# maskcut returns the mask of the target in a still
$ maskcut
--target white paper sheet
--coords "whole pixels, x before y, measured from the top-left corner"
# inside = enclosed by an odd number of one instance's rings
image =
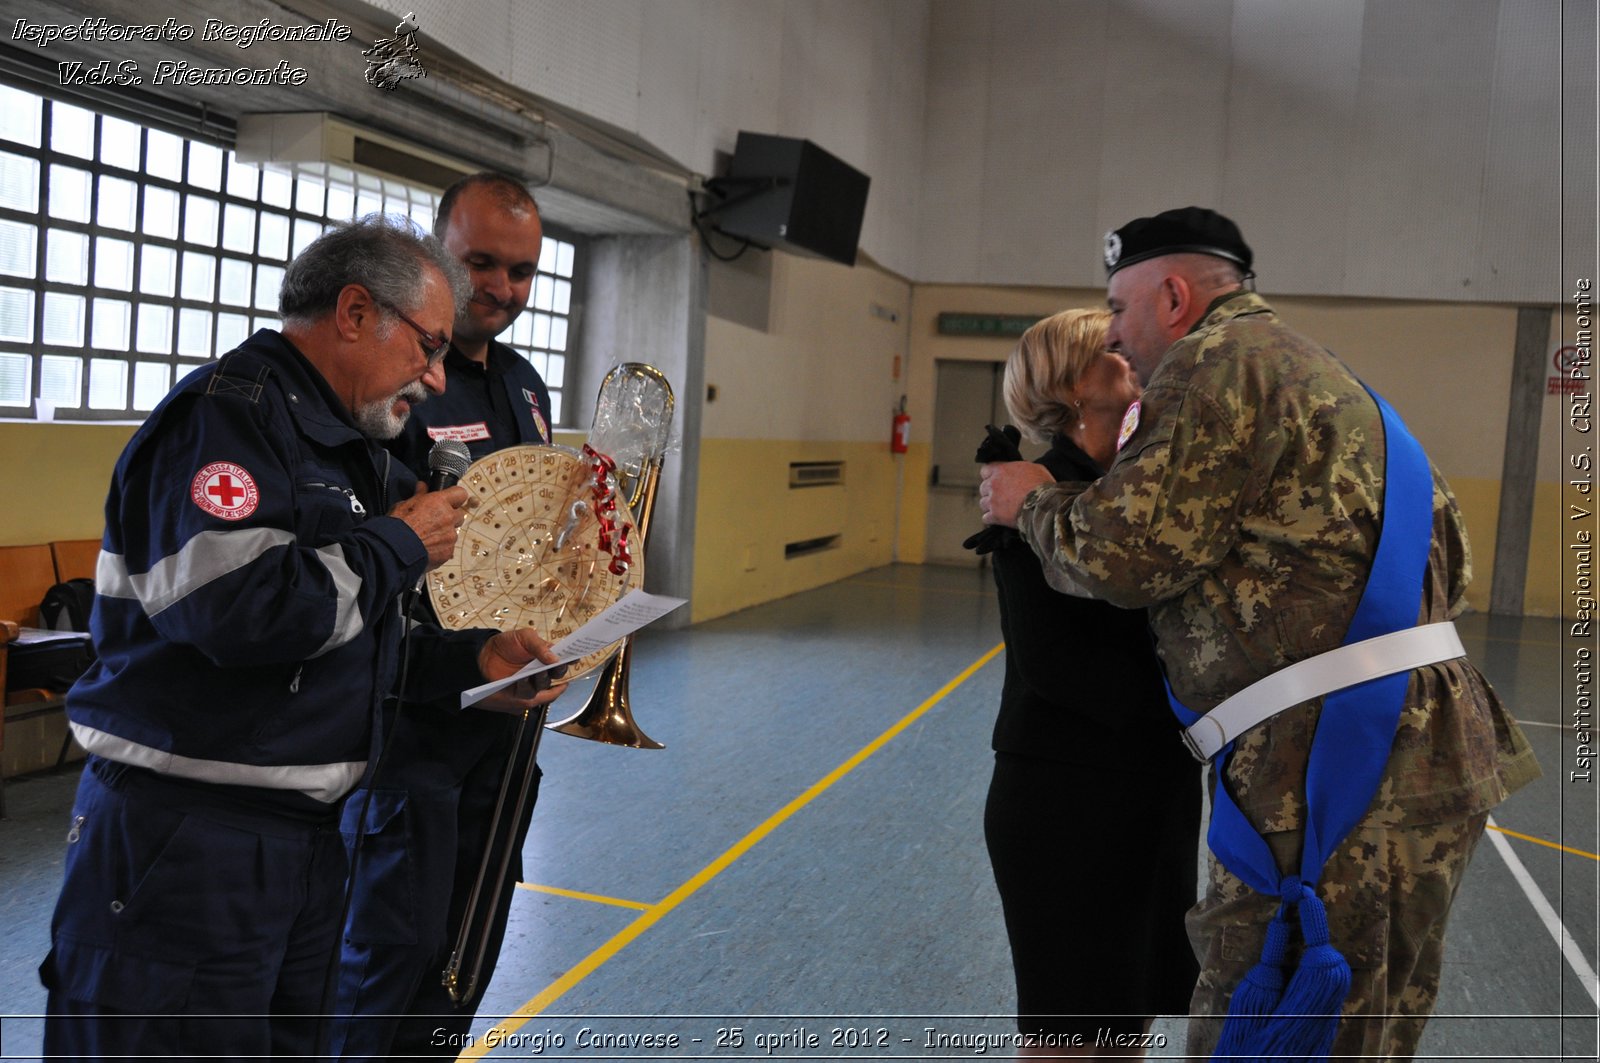
[[[559,660],[554,664],[533,663],[509,677],[484,684],[462,692],[460,706],[464,709],[522,679],[578,659],[612,644],[684,604],[686,599],[650,594],[637,588],[597,615],[566,638],[551,645]]]

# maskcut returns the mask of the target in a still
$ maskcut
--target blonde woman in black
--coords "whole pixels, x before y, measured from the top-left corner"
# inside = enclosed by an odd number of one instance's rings
[[[1006,650],[1004,687],[993,739],[996,761],[985,813],[985,834],[1007,925],[1017,982],[1019,1031],[1029,1039],[1021,1055],[1138,1056],[1155,1014],[1186,1014],[1198,967],[1186,938],[1182,916],[1196,899],[1200,771],[1179,741],[1177,724],[1168,706],[1143,612],[1060,594],[1047,587],[1037,558],[1011,529],[990,527],[968,542],[981,552],[991,551]],[[1105,349],[1108,311],[1069,309],[1030,327],[1007,363],[1004,386],[1009,415],[1027,439],[1050,446],[1037,460],[1059,481],[1093,480],[1104,473],[1138,417],[1139,381],[1124,358]],[[1018,460],[1016,430],[990,433],[978,461]]]

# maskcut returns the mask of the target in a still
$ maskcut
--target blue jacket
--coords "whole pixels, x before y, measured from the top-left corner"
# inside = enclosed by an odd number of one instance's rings
[[[91,623],[98,661],[68,693],[68,714],[76,739],[92,754],[187,781],[226,785],[231,796],[314,812],[343,796],[363,775],[381,702],[394,686],[401,648],[400,596],[423,575],[427,551],[404,521],[384,515],[398,499],[394,462],[358,431],[321,376],[280,334],[262,329],[239,348],[181,381],[139,429],[118,461],[109,494]],[[413,632],[411,677],[426,677],[428,689],[406,691],[409,697],[433,697],[481,682],[475,658],[488,632],[447,633],[424,625]]]

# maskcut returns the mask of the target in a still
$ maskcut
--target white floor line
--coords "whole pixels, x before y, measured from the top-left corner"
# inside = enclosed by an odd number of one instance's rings
[[[1497,830],[1488,830],[1487,834],[1549,932],[1559,945],[1564,957],[1596,1004],[1600,1006],[1600,980],[1572,936],[1516,854],[1509,841]],[[1488,820],[1488,827],[1498,827],[1492,815]]]

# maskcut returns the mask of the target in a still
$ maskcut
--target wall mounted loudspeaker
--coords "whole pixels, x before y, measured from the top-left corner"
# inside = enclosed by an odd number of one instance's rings
[[[870,178],[807,140],[740,131],[726,177],[709,179],[705,186],[713,197],[702,214],[720,232],[762,246],[854,265]]]

